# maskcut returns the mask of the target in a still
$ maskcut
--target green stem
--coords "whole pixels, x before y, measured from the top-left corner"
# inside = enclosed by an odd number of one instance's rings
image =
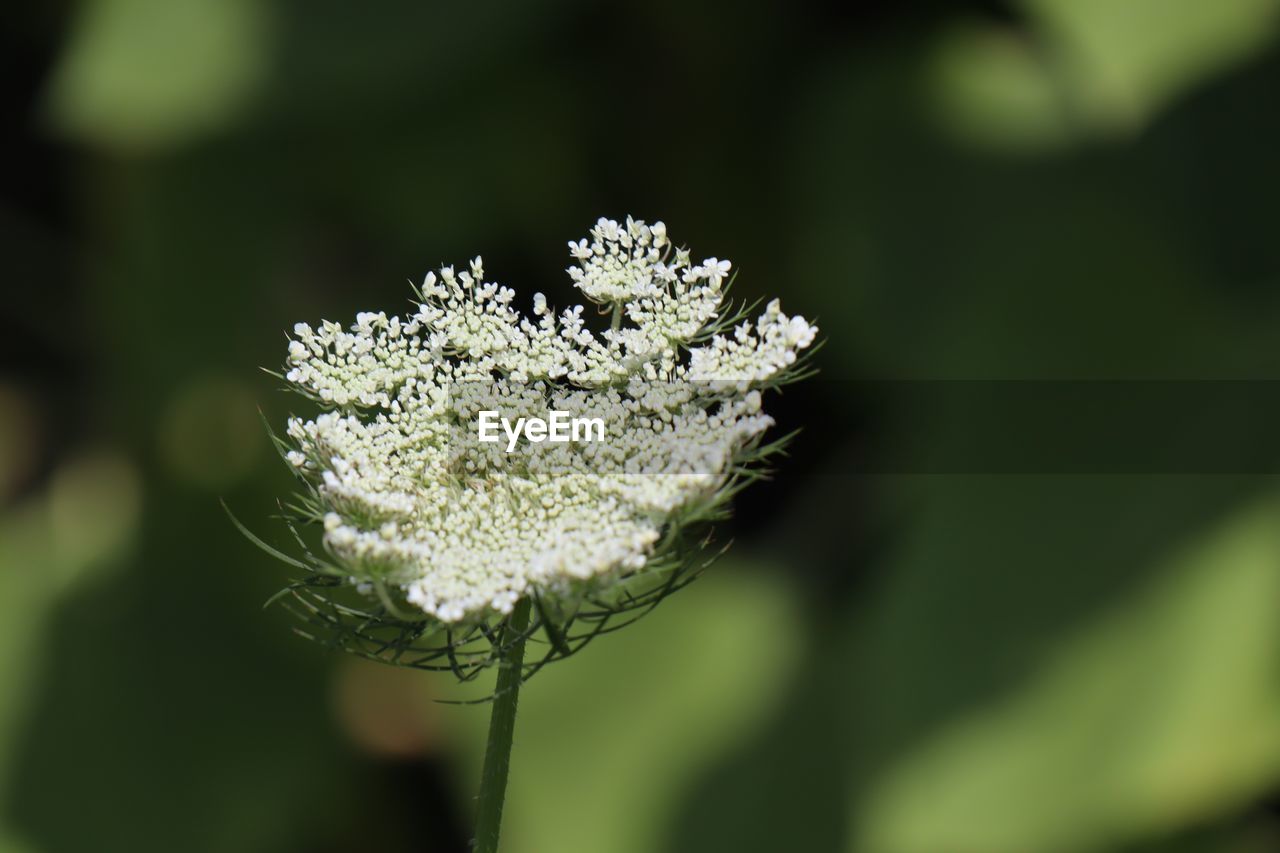
[[[616,332],[620,327],[623,314],[623,304],[620,302],[614,304],[611,320],[611,329]]]
[[[477,808],[475,850],[479,853],[497,853],[504,799],[507,783],[525,645],[524,634],[529,624],[531,601],[526,597],[516,604],[503,630],[502,643],[510,642],[500,661],[491,714],[489,731]]]

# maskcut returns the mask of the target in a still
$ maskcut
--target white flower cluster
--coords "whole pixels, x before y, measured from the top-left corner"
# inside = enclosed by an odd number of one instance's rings
[[[693,265],[688,252],[670,245],[664,224],[625,221],[600,220],[587,239],[568,245],[577,264],[568,272],[584,297],[613,314],[613,328],[596,332],[585,327],[582,305],[555,315],[541,294],[535,295],[531,320],[512,308],[514,291],[486,281],[479,257],[462,273],[449,267],[425,277],[418,310],[406,319],[362,312],[349,330],[325,321],[318,329],[298,323],[289,347],[287,380],[326,409],[313,419],[290,418],[288,460],[306,480],[323,515],[324,544],[355,585],[396,590],[402,599],[445,624],[507,613],[529,592],[564,597],[644,568],[675,516],[714,502],[746,449],[773,423],[761,410],[760,387],[782,379],[817,333],[802,317],[787,317],[774,300],[758,320],[743,322],[726,337],[717,332],[729,262],[712,258]],[[528,445],[510,454],[503,445],[477,442],[476,415],[487,408],[512,418],[543,416],[552,409],[599,417],[607,423],[605,442]]]

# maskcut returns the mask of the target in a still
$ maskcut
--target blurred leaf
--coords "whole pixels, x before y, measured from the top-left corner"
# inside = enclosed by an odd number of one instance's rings
[[[87,0],[79,5],[72,33],[54,74],[49,103],[58,125],[78,137],[110,148],[149,149],[185,142],[227,125],[247,106],[266,68],[268,58],[267,3],[263,0]]]
[[[30,846],[13,836],[6,834],[4,829],[0,826],[0,853],[36,853],[36,849]]]
[[[1256,494],[1257,482],[1231,477],[1045,477],[952,476],[886,479],[883,498],[903,517],[893,552],[883,557],[879,584],[823,630],[785,709],[750,746],[706,774],[686,803],[673,832],[682,853],[724,844],[740,853],[766,853],[783,848],[868,853],[1105,849],[1215,820],[1265,792],[1275,776],[1280,738],[1280,667],[1275,668],[1280,628],[1272,591],[1280,582],[1280,548],[1272,501],[1236,519],[1231,510]],[[1222,728],[1239,727],[1221,744]]]
[[[838,330],[825,354],[827,365],[877,378],[1181,378],[1274,376],[1280,361],[1273,334],[1280,307],[1275,298],[1280,244],[1262,232],[1280,195],[1280,176],[1267,152],[1280,143],[1274,112],[1251,109],[1274,89],[1275,63],[1231,81],[1217,97],[1189,101],[1135,145],[1114,149],[1091,148],[1053,158],[1000,158],[958,147],[938,135],[931,112],[921,109],[913,84],[918,58],[900,54],[882,64],[850,62],[813,83],[813,99],[798,121],[805,154],[792,162],[798,226],[789,281],[801,298],[821,306],[821,320]],[[1249,214],[1219,218],[1206,212],[1238,210]],[[832,270],[840,272],[841,287],[830,286]]]
[[[139,508],[139,488],[132,465],[114,456],[100,454],[70,461],[56,472],[46,494],[37,494],[0,516],[0,804],[22,780],[14,778],[12,757],[19,747],[18,728],[34,699],[41,669],[47,662],[45,636],[50,615],[60,596],[95,570],[110,566],[136,531]],[[0,825],[0,851],[25,849],[4,836],[4,828]]]
[[[776,576],[758,573],[729,557],[638,624],[596,641],[572,661],[549,667],[522,690],[504,827],[504,850],[567,853],[646,853],[661,849],[670,814],[683,805],[691,782],[710,761],[722,756],[758,726],[779,700],[797,658],[798,618],[789,590]],[[456,708],[453,722],[468,729],[470,741],[469,772],[479,770],[488,706]]]
[[[353,813],[375,814],[377,791],[342,751],[325,715],[324,657],[298,643],[286,645],[288,633],[276,612],[264,613],[259,606],[278,579],[265,557],[259,562],[207,496],[196,502],[158,490],[154,479],[137,548],[120,572],[87,576],[38,611],[31,599],[0,598],[0,607],[14,606],[27,633],[15,638],[11,622],[0,620],[15,662],[27,680],[21,699],[22,737],[12,739],[2,763],[11,782],[3,807],[18,831],[41,851],[105,850],[168,851],[270,851],[305,849],[318,838],[342,834],[351,812],[315,809],[316,799],[354,803]],[[76,820],[67,820],[67,803],[75,803]]]
[[[1275,0],[1123,0],[1019,0],[1048,39],[1049,54],[1060,64],[1071,106],[1083,120],[1102,130],[1123,131],[1139,127],[1175,98],[1215,74],[1257,52],[1275,36],[1280,4]]]
[[[947,27],[933,50],[926,78],[941,126],[965,142],[999,151],[1051,151],[1091,136],[1125,134],[1142,128],[1179,96],[1256,53],[1275,37],[1280,3],[1275,0],[1228,0],[1206,4],[1197,0],[1019,0],[1029,19],[1022,28],[973,18]]]
[[[1032,37],[1011,27],[966,21],[948,27],[941,35],[926,69],[932,99],[943,127],[967,143],[1002,151],[1037,151],[1058,149],[1075,139],[1078,131],[1064,108],[1049,60]]]
[[[853,849],[892,853],[931,853],[938,850],[1039,851],[1093,849],[1135,837],[1173,831],[1247,802],[1280,778],[1280,589],[1280,503],[1273,498],[1247,509],[1169,556],[1161,573],[1121,596],[1053,645],[1019,688],[952,718],[893,759],[861,795]]]

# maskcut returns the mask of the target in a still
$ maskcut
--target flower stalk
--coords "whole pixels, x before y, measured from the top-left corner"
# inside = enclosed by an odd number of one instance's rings
[[[479,853],[497,853],[505,794],[508,777],[518,699],[521,684],[526,632],[530,618],[531,600],[527,597],[517,603],[506,623],[501,641],[502,650],[492,708],[476,816],[476,835],[474,849]]]

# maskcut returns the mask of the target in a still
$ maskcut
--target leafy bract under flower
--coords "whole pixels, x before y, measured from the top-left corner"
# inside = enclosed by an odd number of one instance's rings
[[[564,606],[665,564],[663,550],[681,524],[711,515],[723,503],[772,421],[762,410],[761,390],[796,376],[799,355],[815,341],[816,328],[802,318],[784,315],[775,299],[755,319],[728,312],[725,292],[730,262],[713,258],[694,264],[688,251],[671,246],[664,225],[629,219],[622,223],[601,218],[586,239],[568,244],[575,264],[567,271],[584,297],[612,316],[612,328],[595,333],[585,326],[582,304],[556,314],[541,294],[534,294],[531,317],[516,311],[514,291],[487,281],[480,257],[463,270],[446,268],[425,277],[416,312],[404,317],[361,312],[352,326],[297,324],[289,345],[286,380],[324,409],[315,418],[290,418],[286,457],[307,487],[300,504],[323,528],[334,577],[380,598],[394,613],[413,612],[447,625],[474,624],[509,613],[518,600],[529,595]],[[476,418],[488,409],[512,421],[561,411],[602,420],[604,440],[519,445],[479,442]]]

